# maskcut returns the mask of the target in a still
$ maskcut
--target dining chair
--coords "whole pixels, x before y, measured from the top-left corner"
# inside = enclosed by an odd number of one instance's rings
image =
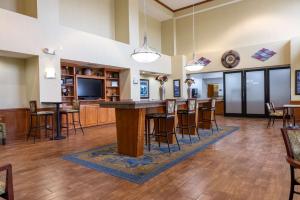
[[[300,134],[300,129],[282,128],[281,130],[284,142],[286,149],[287,156],[286,157],[286,161],[289,163],[290,167],[290,185],[289,200],[293,200],[294,193],[299,194],[300,194],[299,192],[295,191],[295,186],[300,185],[299,179],[300,177],[296,177],[295,174],[295,169],[300,169],[300,140],[299,142]]]
[[[48,137],[48,130],[52,131],[51,132],[52,140],[54,137],[54,112],[52,111],[38,111],[37,106],[37,102],[35,101],[31,101],[29,102],[30,108],[30,118],[29,131],[27,135],[27,141],[32,135],[33,130],[36,130],[33,136],[34,140],[34,144],[35,143],[37,135],[37,130],[39,133],[40,138],[41,136],[40,131],[41,129],[45,129],[45,137]],[[41,120],[43,116],[44,118],[44,126],[41,125]],[[50,124],[48,122],[48,116],[50,121],[51,119],[51,127]]]
[[[12,171],[12,165],[10,164],[6,164],[8,165],[0,166],[0,197],[6,200],[14,200],[13,182]]]
[[[280,110],[276,110],[273,103],[266,103],[266,107],[268,112],[268,123],[267,128],[269,128],[272,122],[272,127],[274,126],[275,120],[279,118],[283,118],[283,109],[282,111]]]

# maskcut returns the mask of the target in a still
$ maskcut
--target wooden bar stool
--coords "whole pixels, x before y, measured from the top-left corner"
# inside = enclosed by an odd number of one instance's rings
[[[203,128],[205,125],[205,123],[210,123],[210,126],[212,134],[213,134],[214,129],[213,128],[213,123],[214,123],[217,130],[217,132],[219,132],[219,128],[216,119],[216,112],[215,114],[216,106],[216,99],[213,98],[210,103],[210,106],[206,107],[203,107],[199,108],[200,113],[201,111],[202,117],[202,121],[198,121],[198,126],[199,128],[202,124]],[[206,119],[205,117],[205,113],[206,113],[209,112],[210,119]]]
[[[154,136],[158,141],[158,142],[160,148],[161,138],[166,138],[167,143],[168,147],[169,153],[171,153],[170,144],[170,138],[168,138],[173,136],[171,135],[175,135],[175,138],[179,149],[180,151],[180,146],[176,133],[176,121],[177,107],[176,100],[174,99],[170,99],[166,100],[166,112],[164,113],[160,113],[153,115],[154,120],[156,120],[157,126],[157,127],[154,132]],[[149,152],[151,149],[151,139],[149,133],[148,135],[148,146]],[[172,121],[172,127],[169,127],[169,131],[168,128],[167,123],[171,121],[172,119],[173,123]],[[164,128],[162,131],[161,124],[162,123],[164,123]]]
[[[62,116],[65,115],[66,119],[66,123],[61,125],[61,129],[65,128],[67,131],[67,135],[69,138],[69,114],[71,114],[72,118],[72,124],[71,122],[76,135],[76,123],[78,124],[84,136],[84,132],[81,124],[80,115],[80,101],[78,100],[74,100],[72,103],[72,108],[70,109],[62,109],[60,112]],[[78,121],[75,120],[75,115],[76,113],[78,117]],[[62,120],[62,117],[61,118]]]
[[[155,116],[156,115],[159,113],[148,113],[150,114],[146,114],[145,119],[145,142],[148,147],[149,152],[151,150],[149,149],[150,147],[148,144],[148,138],[152,139],[151,138],[151,136],[155,136],[154,135],[155,128],[153,128],[152,132],[151,129],[151,120],[153,120],[154,122]]]
[[[200,141],[200,134],[199,136],[196,120],[196,112],[198,108],[197,99],[188,99],[187,102],[187,109],[178,111],[179,124],[178,128],[181,130],[182,138],[184,137],[184,130],[187,130],[189,135],[190,143],[192,143],[191,132],[191,131],[195,130],[197,135]],[[187,122],[185,123],[184,124],[184,119]]]
[[[37,111],[37,102],[35,101],[31,101],[29,102],[30,108],[30,122],[29,131],[27,136],[27,140],[32,136],[32,132],[34,129],[39,131],[39,135],[40,134],[40,130],[44,128],[45,130],[45,137],[48,137],[48,130],[51,130],[52,138],[53,140],[54,134],[54,128],[53,124],[54,118],[54,112],[52,111]],[[44,126],[41,126],[41,117],[44,117]],[[50,129],[50,124],[48,124],[48,117],[49,117],[51,121],[52,126]],[[34,135],[33,134],[34,140],[34,144],[37,136],[36,131]],[[35,118],[35,126],[33,122],[33,121]],[[41,138],[41,135],[40,136]]]

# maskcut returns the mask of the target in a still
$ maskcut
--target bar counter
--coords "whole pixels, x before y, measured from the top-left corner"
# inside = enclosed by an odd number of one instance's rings
[[[112,102],[113,101],[105,102],[99,102],[100,106],[106,108],[115,108],[116,119],[117,137],[118,153],[121,154],[134,157],[142,156],[144,153],[144,143],[145,121],[145,117],[146,113],[151,113],[164,112],[165,108],[165,101],[159,100],[142,100],[140,101],[124,100]],[[177,99],[177,105],[180,107],[185,107],[187,100],[185,99]],[[198,104],[204,105],[209,103],[211,99],[197,99]],[[217,102],[224,101],[221,99],[217,99]]]

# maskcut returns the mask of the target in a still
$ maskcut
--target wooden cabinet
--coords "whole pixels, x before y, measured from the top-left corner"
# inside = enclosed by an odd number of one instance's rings
[[[107,121],[108,117],[108,110],[107,108],[103,108],[99,107],[98,110],[98,125],[106,124],[108,120]]]
[[[91,105],[87,106],[85,106],[85,125],[88,126],[93,126],[98,125],[98,107],[100,106],[94,105],[89,106]]]

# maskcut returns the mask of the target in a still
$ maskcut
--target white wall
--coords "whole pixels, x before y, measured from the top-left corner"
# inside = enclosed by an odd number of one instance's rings
[[[149,80],[149,100],[158,100],[160,99],[160,95],[159,91],[160,83],[159,81],[155,80],[156,76],[146,75],[142,75],[141,74],[140,79],[145,79]],[[167,89],[169,89],[168,87]]]
[[[60,80],[60,59],[73,60],[121,67],[124,69],[130,69],[130,73],[139,77],[139,71],[142,70],[171,74],[171,58],[164,55],[156,62],[149,64],[141,64],[133,61],[130,55],[137,46],[139,41],[138,16],[138,5],[132,5],[138,0],[130,0],[129,17],[137,16],[136,21],[130,20],[130,45],[118,42],[107,38],[66,27],[60,25],[59,14],[59,10],[60,0],[38,0],[38,18],[36,19],[5,10],[0,8],[0,50],[35,55],[39,57],[39,85],[40,101],[61,101]],[[130,98],[134,99],[139,98],[139,86],[133,85],[131,76],[125,91],[129,91]],[[47,67],[53,67],[56,71],[57,79],[45,79],[45,71]],[[56,55],[46,55],[41,50],[46,47],[57,49]],[[63,47],[61,51],[59,47]]]
[[[61,0],[59,5],[60,9],[60,21],[62,25],[74,28],[80,30],[99,35],[105,37],[113,39],[115,38],[115,16],[114,11],[115,9],[114,0]]]

